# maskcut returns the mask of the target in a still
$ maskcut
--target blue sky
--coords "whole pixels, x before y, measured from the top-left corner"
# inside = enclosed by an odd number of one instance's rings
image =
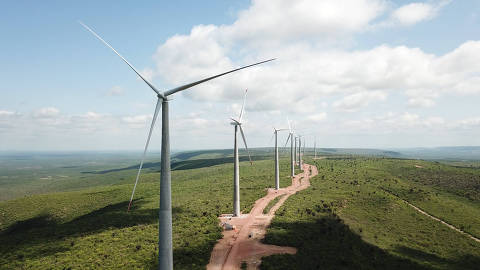
[[[155,101],[153,93],[123,62],[76,22],[80,19],[99,33],[161,89],[166,89],[241,65],[272,57],[278,57],[277,62],[214,81],[175,96],[172,102],[172,148],[180,149],[231,148],[232,129],[227,118],[238,113],[243,89],[249,88],[245,128],[249,144],[254,147],[268,145],[272,126],[284,126],[288,116],[300,132],[317,136],[320,145],[326,147],[403,147],[457,145],[477,145],[480,132],[480,114],[478,110],[480,59],[480,1],[388,1],[384,0],[338,1],[257,1],[178,1],[174,2],[84,1],[78,3],[62,1],[6,1],[1,3],[0,32],[0,58],[3,64],[0,69],[0,150],[101,150],[142,149]],[[160,147],[159,130],[156,130],[152,148]]]

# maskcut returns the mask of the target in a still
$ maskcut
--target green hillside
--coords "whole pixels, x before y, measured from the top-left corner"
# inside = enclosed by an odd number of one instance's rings
[[[331,154],[323,159],[306,161],[319,167],[319,175],[310,180],[313,186],[289,198],[278,211],[267,233],[265,242],[278,245],[295,246],[299,250],[296,255],[276,255],[263,259],[262,268],[267,269],[473,269],[480,264],[480,244],[417,212],[402,200],[408,201],[429,213],[475,236],[480,238],[480,170],[428,161],[336,155]],[[44,173],[51,173],[60,170],[71,178],[65,179],[45,179],[33,185],[40,193],[0,202],[0,269],[154,269],[157,261],[159,172],[156,161],[149,161],[140,181],[132,212],[126,211],[136,171],[136,164],[133,158],[116,161],[106,159],[93,165],[78,161],[73,169],[64,164],[47,170],[48,162],[42,160]],[[208,262],[213,245],[221,236],[217,215],[232,211],[232,158],[220,152],[200,152],[177,158],[172,163],[172,190],[175,269],[203,269]],[[266,194],[264,189],[273,185],[273,161],[268,159],[267,150],[255,157],[254,167],[243,157],[241,164],[241,208],[248,212],[255,200]],[[289,185],[288,158],[281,159],[281,186]],[[2,185],[21,193],[24,183]],[[19,179],[32,174],[32,168],[29,173],[17,174],[11,168],[8,174]],[[22,169],[25,164],[18,160]]]
[[[105,269],[151,269],[156,265],[158,230],[158,215],[159,173],[151,172],[141,177],[132,211],[126,212],[132,184],[119,185],[92,188],[73,192],[62,192],[40,195],[36,195],[0,203],[0,269],[80,269],[100,268]],[[172,171],[172,185],[174,244],[174,257],[175,269],[203,269],[208,262],[211,250],[217,239],[221,237],[217,215],[232,212],[232,164],[224,164],[203,168]],[[273,186],[273,161],[258,161],[252,166],[247,162],[241,162],[241,203],[242,211],[248,211],[255,200],[265,194],[265,188]],[[281,186],[289,185],[290,180],[287,176],[286,161],[282,163]],[[129,183],[135,179],[130,176]]]
[[[312,187],[289,198],[278,211],[267,233],[265,242],[271,244],[298,247],[297,255],[277,255],[265,258],[261,269],[477,269],[480,262],[480,244],[465,236],[417,212],[392,193],[430,213],[480,238],[480,171],[476,169],[459,168],[426,161],[373,158],[338,158],[315,160],[320,174],[311,180]]]

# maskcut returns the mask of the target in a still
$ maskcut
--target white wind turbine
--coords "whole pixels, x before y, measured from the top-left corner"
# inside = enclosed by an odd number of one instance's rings
[[[274,127],[275,145],[275,159],[274,157],[275,165],[275,188],[277,191],[280,187],[279,186],[279,164],[278,143],[278,132],[280,131],[289,130],[284,128],[282,129],[277,129]],[[287,137],[287,141],[288,143],[288,139]]]
[[[295,162],[295,166],[299,165],[298,164],[298,154],[297,150],[298,146],[298,136],[295,136],[295,147],[294,145],[295,149],[294,147]]]
[[[303,166],[302,159],[302,140],[301,140],[303,136],[301,135],[299,135],[298,138],[298,163],[301,171],[302,169],[302,164]]]
[[[242,119],[246,100],[247,90],[245,91],[243,102],[240,113],[238,119],[231,118],[232,122],[231,123],[234,127],[234,174],[233,181],[234,185],[233,196],[233,216],[236,217],[240,216],[240,195],[239,174],[239,162],[238,147],[237,138],[238,130],[239,128],[249,159],[251,164],[253,164],[251,158],[242,126]]]
[[[169,118],[169,96],[180,91],[185,90],[194,86],[233,72],[246,68],[274,60],[272,59],[245,66],[180,86],[163,92],[160,92],[156,87],[137,71],[137,69],[132,65],[109,44],[90,28],[81,22],[78,22],[103,43],[117,54],[156,94],[157,101],[152,121],[138,172],[129,205],[130,209],[135,190],[143,164],[150,139],[160,108],[162,108],[162,124],[161,159],[160,192],[159,215],[159,249],[158,253],[159,269],[164,270],[173,270],[172,232],[172,218],[171,195],[171,179],[170,156]]]
[[[294,139],[294,132],[291,125],[290,121],[287,119],[288,124],[289,128],[289,135],[287,138],[285,145],[286,148],[286,146],[289,140],[290,140],[291,144],[290,150],[291,172],[291,177],[294,177],[295,175],[295,158],[296,142],[296,138]],[[295,149],[294,146],[294,141],[295,139]]]
[[[306,141],[306,137],[304,137],[303,145],[302,156],[301,154],[302,158],[302,165],[303,163],[303,158],[305,155]]]

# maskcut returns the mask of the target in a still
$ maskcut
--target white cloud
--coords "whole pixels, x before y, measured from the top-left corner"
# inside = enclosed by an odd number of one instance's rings
[[[336,130],[337,125],[344,127],[344,132],[399,132],[403,129],[432,130],[448,125],[444,119],[397,112],[387,115],[358,119],[360,114],[350,115],[350,119],[340,119],[342,114],[330,114],[329,110],[344,112],[370,112],[376,108],[370,105],[385,101],[390,96],[389,102],[397,102],[397,96],[405,96],[409,107],[434,107],[438,98],[447,95],[480,95],[480,41],[468,41],[442,56],[428,53],[419,48],[383,44],[372,48],[355,50],[348,47],[354,35],[367,31],[381,31],[386,29],[375,27],[393,17],[388,11],[389,1],[275,1],[257,0],[249,8],[239,13],[238,19],[230,25],[196,25],[188,34],[176,34],[158,47],[154,55],[156,67],[152,74],[160,76],[165,83],[175,86],[210,76],[236,67],[272,57],[279,57],[274,62],[251,68],[199,85],[180,94],[191,100],[213,103],[225,102],[222,115],[211,115],[212,119],[201,116],[194,116],[210,121],[208,125],[224,131],[225,119],[232,115],[237,115],[245,87],[249,89],[246,110],[251,113],[257,113],[254,120],[248,123],[248,132],[263,134],[263,128],[279,117],[279,112],[287,114],[293,119],[297,119],[298,129],[311,124],[315,115],[327,130]],[[417,23],[434,17],[446,2],[426,2],[433,7],[429,14],[415,17]],[[397,21],[388,27],[404,26],[408,19],[402,17],[402,24]],[[263,111],[268,117],[258,117]],[[355,9],[344,7],[347,5],[355,6]],[[399,10],[396,16],[401,18]]]
[[[433,6],[429,4],[423,3],[410,3],[399,8],[392,13],[392,19],[400,24],[405,25],[412,25],[424,20],[432,18],[435,14],[435,10]]]
[[[53,118],[59,115],[60,112],[59,109],[58,109],[54,107],[46,107],[40,109],[33,113],[36,118]]]
[[[480,41],[468,41],[451,52],[440,56],[426,53],[418,48],[382,45],[371,49],[354,51],[335,48],[318,47],[315,42],[300,41],[293,43],[286,43],[282,46],[262,47],[240,53],[228,44],[236,41],[225,34],[224,26],[195,26],[189,35],[176,35],[160,46],[155,54],[157,65],[157,74],[173,86],[200,79],[238,66],[277,55],[279,59],[271,63],[241,71],[195,87],[191,90],[183,93],[186,97],[196,100],[213,102],[239,100],[242,95],[242,89],[247,87],[251,90],[249,95],[248,110],[267,111],[283,109],[299,113],[312,113],[326,97],[338,95],[355,95],[340,103],[336,107],[347,106],[350,101],[352,108],[357,102],[360,108],[367,103],[361,102],[363,95],[380,101],[385,96],[375,91],[403,93],[408,97],[410,106],[434,106],[436,98],[446,93],[480,94],[480,58]],[[369,92],[376,94],[360,94]]]
[[[367,91],[357,93],[344,97],[342,100],[334,102],[333,105],[334,108],[340,111],[350,112],[354,112],[367,105],[372,102],[385,100],[387,96],[384,92],[377,90],[378,91],[365,92]]]
[[[130,124],[143,126],[150,122],[153,116],[151,115],[138,115],[134,116],[128,116],[120,118],[126,123]]]
[[[356,120],[349,120],[342,122],[340,126],[344,132],[350,132],[354,133],[360,131],[362,131],[374,134],[378,132],[383,133],[402,132],[423,132],[427,130],[434,130],[450,128],[451,127],[446,125],[446,121],[441,117],[434,116],[430,117],[423,117],[417,114],[407,112],[401,113],[397,113],[389,112],[389,113],[372,117],[366,117]]]
[[[5,116],[3,117],[11,116],[15,114],[15,112],[11,111],[4,110],[0,110],[0,117]]]
[[[239,13],[235,22],[225,25],[196,25],[189,33],[174,35],[158,46],[154,55],[155,67],[142,69],[141,73],[149,80],[158,75],[166,85],[175,86],[210,76],[246,64],[272,57],[279,57],[276,61],[225,76],[181,93],[187,100],[176,103],[194,107],[187,110],[196,112],[172,116],[172,134],[178,133],[172,143],[183,142],[188,147],[217,147],[224,135],[230,147],[232,132],[228,117],[238,115],[245,87],[249,89],[245,118],[247,137],[270,137],[272,124],[280,124],[284,113],[294,120],[299,130],[307,127],[322,126],[322,132],[357,134],[361,132],[369,134],[410,132],[419,134],[424,131],[444,128],[480,126],[478,118],[452,120],[420,113],[402,112],[380,113],[374,106],[387,99],[393,103],[405,102],[409,107],[432,107],[428,113],[434,113],[437,100],[443,96],[480,95],[480,41],[468,41],[442,56],[428,53],[420,48],[384,44],[362,49],[354,49],[354,37],[367,31],[383,31],[381,25],[391,27],[409,26],[434,18],[448,1],[431,1],[404,5],[392,11],[390,0],[308,0],[290,1],[252,0],[250,7]],[[18,116],[15,120],[1,120],[11,118],[12,112],[0,110],[0,125],[10,124],[9,132],[32,128],[32,134],[44,133],[53,136],[75,136],[80,132],[85,139],[94,133],[104,135],[107,139],[113,134],[130,142],[134,133],[141,147],[151,120],[152,115],[105,115],[93,112],[77,115],[63,115],[57,108],[49,107],[27,115]],[[111,88],[111,95],[123,94],[123,89]],[[189,136],[192,134],[204,136],[202,144],[196,141],[200,136]],[[201,101],[205,106],[198,110],[199,103],[191,101]],[[336,112],[359,112],[354,114],[345,114]],[[143,103],[134,105],[143,110]]]
[[[414,24],[434,18],[442,7],[448,4],[451,1],[437,1],[437,3],[427,3],[417,2],[404,5],[400,7],[393,11],[390,17],[391,23],[406,26],[414,25]]]
[[[318,113],[316,114],[310,115],[307,117],[309,121],[310,120],[314,122],[321,122],[327,119],[327,113],[323,112],[322,113]]]
[[[470,117],[472,118],[463,119],[459,121],[458,120],[457,126],[464,128],[480,127],[480,117]]]
[[[321,1],[313,0],[301,0],[297,1],[281,0],[277,1],[265,0],[254,0],[249,8],[239,13],[237,21],[233,24],[229,26],[222,26],[222,31],[225,35],[227,39],[239,41],[247,41],[256,45],[263,44],[274,44],[279,41],[288,41],[306,38],[311,39],[327,40],[333,37],[343,36],[346,34],[357,32],[363,32],[370,22],[382,14],[386,6],[386,1],[380,0],[325,0]]]
[[[435,101],[432,99],[427,98],[423,97],[419,97],[417,98],[410,98],[408,101],[408,105],[411,107],[431,107],[435,105]]]

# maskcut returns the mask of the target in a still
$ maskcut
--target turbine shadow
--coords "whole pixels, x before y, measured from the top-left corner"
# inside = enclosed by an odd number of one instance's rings
[[[129,200],[115,204],[109,205],[64,223],[60,222],[51,215],[41,215],[22,221],[17,222],[0,232],[0,252],[3,260],[41,257],[69,250],[71,248],[65,245],[64,239],[68,237],[86,236],[104,231],[113,228],[124,228],[144,224],[150,224],[158,222],[158,209],[140,209],[145,202],[137,198],[130,212],[126,212]],[[175,209],[174,212],[178,212],[183,211],[183,209]],[[20,252],[22,258],[17,258]],[[71,247],[75,244],[72,242]]]
[[[294,255],[274,255],[262,258],[261,269],[412,269],[431,269],[411,260],[405,259],[387,252],[374,245],[363,241],[361,237],[344,224],[342,220],[332,214],[316,219],[315,222],[273,222],[266,235],[263,243],[284,246],[292,246],[297,248],[298,252]]]
[[[199,159],[180,161],[176,161],[172,162],[171,166],[171,170],[185,170],[201,168],[207,167],[229,163],[233,163],[233,157],[226,157],[224,158]],[[138,170],[139,165],[140,164],[136,165],[120,168],[98,171],[83,171],[82,174],[104,174],[128,170]],[[144,164],[142,170],[148,169],[152,171],[159,172],[160,170],[160,162],[148,162]],[[270,159],[270,156],[252,156],[253,161]],[[249,161],[248,157],[243,156],[238,159],[241,161]]]

